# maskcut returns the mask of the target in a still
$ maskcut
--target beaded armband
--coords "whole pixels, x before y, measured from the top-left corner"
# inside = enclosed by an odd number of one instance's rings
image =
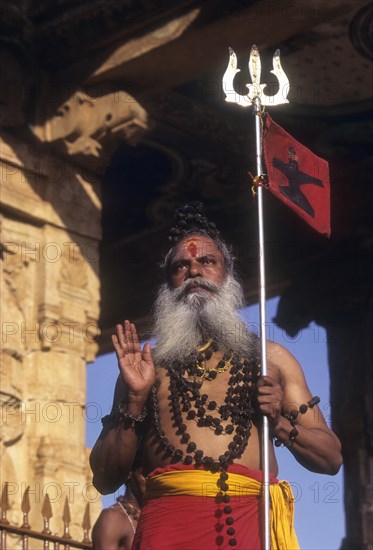
[[[292,425],[292,429],[289,434],[289,438],[283,441],[279,439],[275,439],[274,443],[276,447],[284,446],[288,448],[292,446],[295,440],[299,433],[295,426],[296,421],[299,415],[300,414],[304,414],[310,409],[320,402],[320,398],[318,396],[314,396],[307,404],[301,404],[298,410],[293,410],[288,413],[285,413],[284,416]]]

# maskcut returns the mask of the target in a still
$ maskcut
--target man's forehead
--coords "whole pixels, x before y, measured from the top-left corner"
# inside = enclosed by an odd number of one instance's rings
[[[194,258],[197,254],[198,240],[196,242],[196,240],[192,238],[187,238],[184,243],[184,248],[188,250]]]
[[[210,254],[221,255],[220,251],[216,244],[210,237],[201,235],[191,235],[177,244],[175,251],[175,256],[182,254],[185,252],[189,254],[193,257],[198,256],[202,256]]]

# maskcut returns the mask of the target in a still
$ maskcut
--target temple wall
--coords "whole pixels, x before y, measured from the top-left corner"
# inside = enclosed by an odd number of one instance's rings
[[[2,340],[0,393],[2,409],[1,454],[1,484],[9,483],[9,503],[8,520],[19,525],[22,521],[20,506],[26,487],[30,486],[30,523],[35,528],[41,528],[41,509],[47,492],[54,510],[50,525],[51,532],[62,534],[63,525],[62,518],[65,501],[67,496],[72,517],[71,532],[79,541],[82,537],[81,526],[86,504],[90,502],[91,522],[95,520],[101,507],[101,499],[91,485],[91,477],[85,440],[86,363],[95,359],[97,348],[94,338],[98,335],[99,299],[99,245],[101,233],[100,183],[87,171],[52,156],[40,152],[40,148],[16,140],[3,133],[0,142],[1,218],[1,316]]]

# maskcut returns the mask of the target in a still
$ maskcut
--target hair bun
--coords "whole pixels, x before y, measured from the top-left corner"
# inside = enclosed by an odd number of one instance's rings
[[[209,221],[203,212],[204,204],[196,200],[177,209],[175,213],[175,224],[171,229],[168,239],[174,244],[175,244],[189,235],[196,234],[205,235],[215,240],[220,234],[214,223]]]

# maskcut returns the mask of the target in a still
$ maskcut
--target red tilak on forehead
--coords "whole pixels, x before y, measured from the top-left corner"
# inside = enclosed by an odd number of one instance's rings
[[[186,241],[186,246],[187,250],[191,253],[192,257],[195,257],[197,253],[197,248],[196,243],[193,239],[189,239],[187,240]]]

